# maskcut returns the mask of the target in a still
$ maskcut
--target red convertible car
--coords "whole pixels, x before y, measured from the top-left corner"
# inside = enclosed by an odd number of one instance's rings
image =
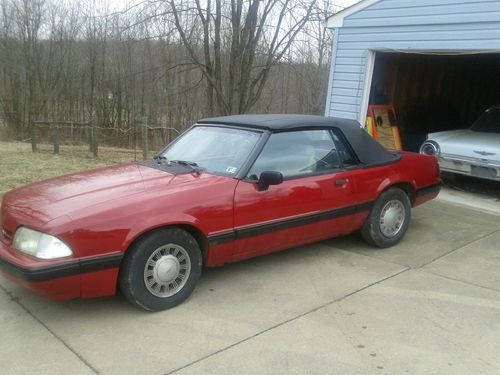
[[[132,303],[148,310],[162,310],[179,304],[189,296],[200,277],[203,266],[212,267],[358,231],[368,243],[380,247],[392,246],[402,239],[410,223],[411,208],[436,197],[440,188],[439,169],[436,157],[408,153],[390,153],[377,143],[354,121],[303,115],[241,115],[200,120],[150,161],[132,163],[65,176],[25,186],[5,194],[0,214],[0,269],[6,277],[45,297],[62,300],[113,295],[118,286]]]

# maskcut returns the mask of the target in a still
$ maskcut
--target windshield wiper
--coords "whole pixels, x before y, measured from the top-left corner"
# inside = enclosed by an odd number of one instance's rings
[[[169,163],[172,163],[181,165],[186,166],[191,168],[193,172],[194,172],[197,174],[202,174],[200,173],[204,170],[195,162],[188,161],[182,160],[170,160]]]

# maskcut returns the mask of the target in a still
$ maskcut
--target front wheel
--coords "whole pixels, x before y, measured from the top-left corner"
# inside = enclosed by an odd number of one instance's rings
[[[411,204],[408,195],[402,190],[398,188],[391,188],[382,193],[375,203],[364,225],[361,230],[361,234],[365,241],[370,244],[379,247],[384,248],[392,246],[398,243],[404,236],[409,226],[411,218]]]
[[[166,228],[149,233],[136,242],[127,252],[120,270],[119,283],[121,291],[130,302],[147,310],[156,311],[167,309],[182,303],[191,293],[200,277],[202,268],[202,259],[200,247],[195,239],[187,232],[178,228]]]

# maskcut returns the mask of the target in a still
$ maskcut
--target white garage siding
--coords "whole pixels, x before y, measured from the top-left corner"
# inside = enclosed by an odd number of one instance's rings
[[[327,27],[334,28],[333,51],[325,115],[358,120],[364,123],[368,93],[370,86],[372,63],[370,56],[379,51],[447,53],[500,52],[500,0],[365,0],[353,7],[359,9],[353,13],[347,9],[330,18],[327,22]]]

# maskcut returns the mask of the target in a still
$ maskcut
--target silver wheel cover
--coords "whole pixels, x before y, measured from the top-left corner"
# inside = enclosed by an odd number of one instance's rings
[[[172,296],[179,292],[185,285],[189,277],[191,270],[191,262],[187,251],[182,247],[176,244],[168,244],[160,247],[155,250],[148,259],[145,265],[144,272],[144,282],[147,289],[150,293],[158,297],[163,298]]]
[[[401,230],[405,221],[405,208],[402,202],[398,200],[391,200],[385,204],[381,211],[379,225],[380,223],[380,229],[383,235],[388,238],[391,238],[397,235]]]

